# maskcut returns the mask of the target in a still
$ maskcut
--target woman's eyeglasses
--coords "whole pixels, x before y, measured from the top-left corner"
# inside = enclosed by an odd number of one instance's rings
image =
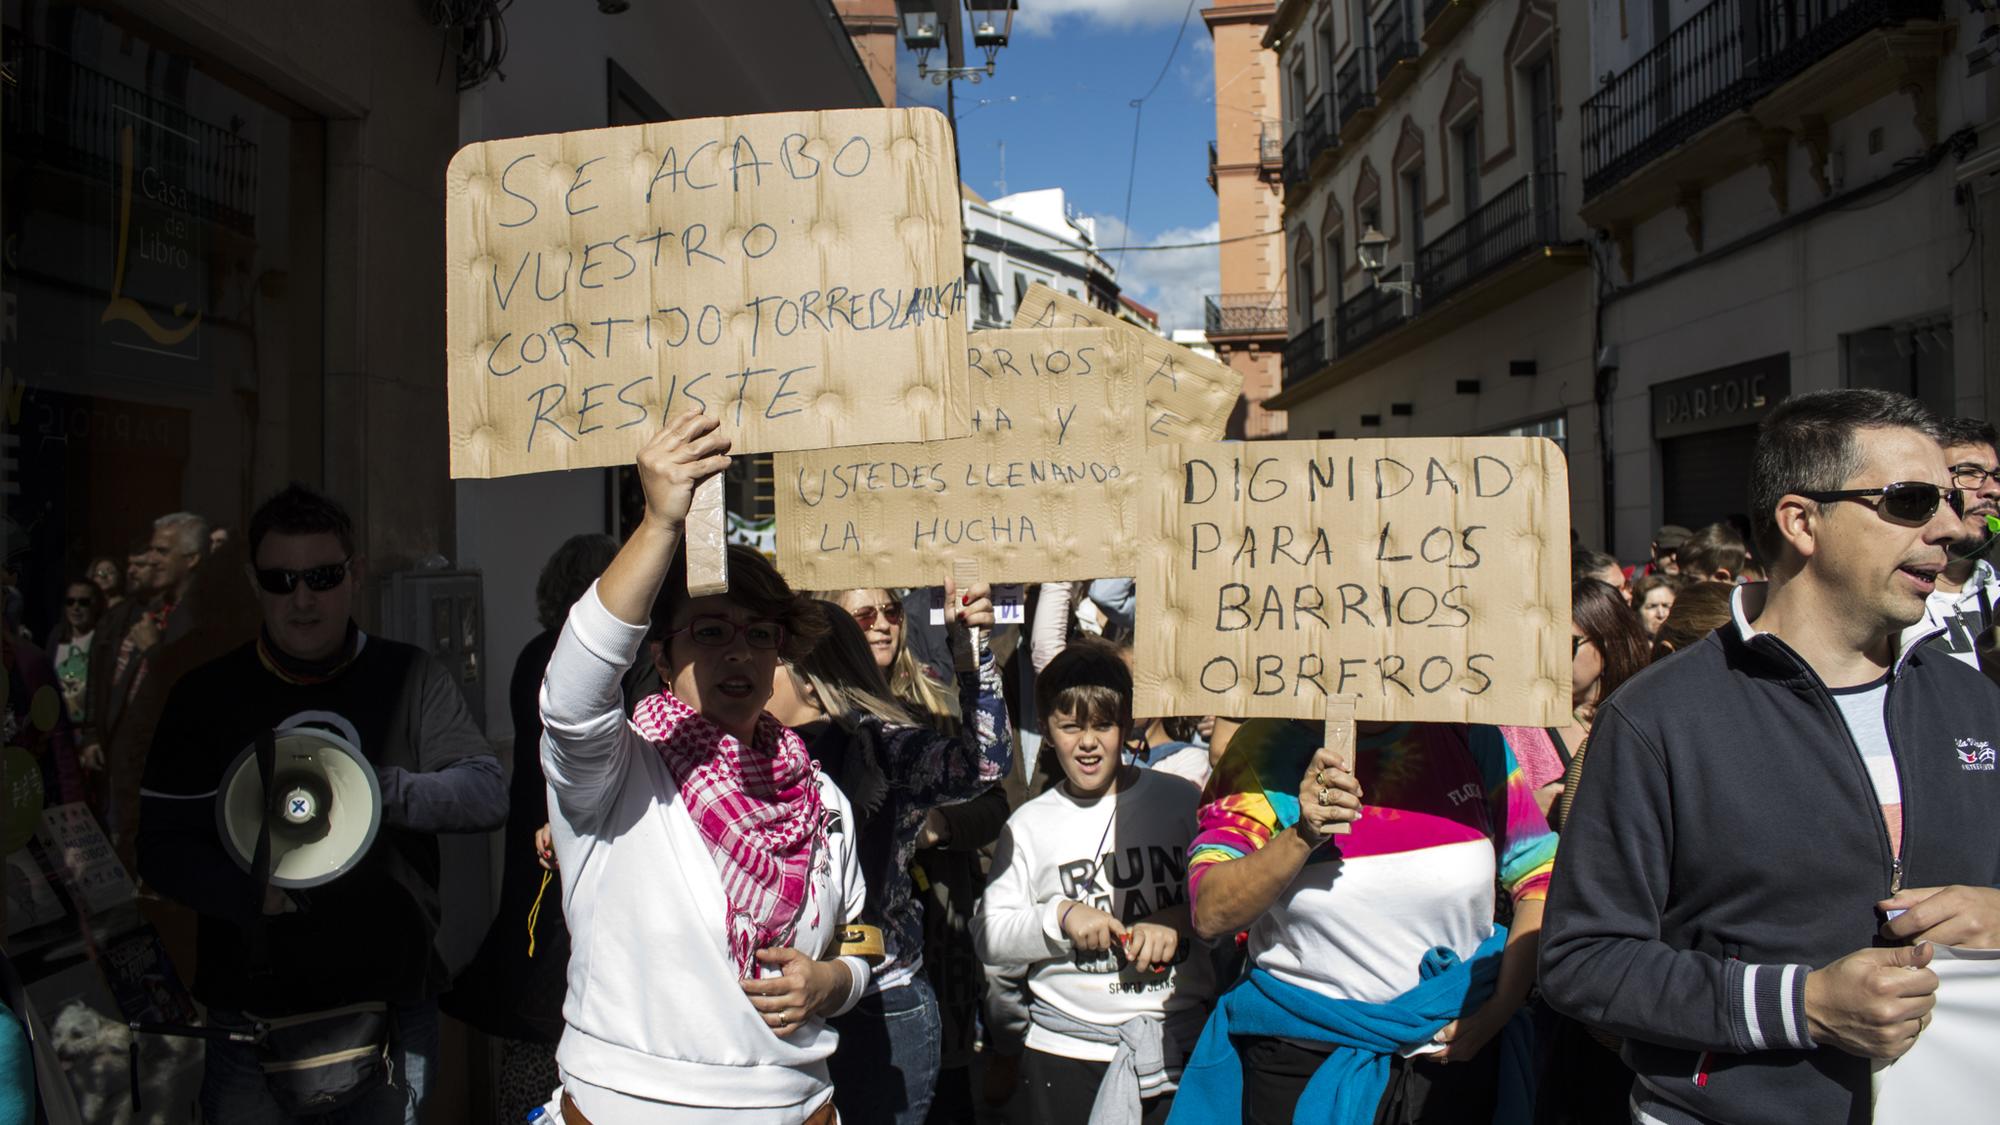
[[[1956,488],[1943,488],[1930,482],[1893,482],[1880,488],[1801,492],[1796,495],[1821,503],[1880,496],[1880,502],[1872,507],[1885,516],[1901,523],[1919,524],[1928,522],[1935,514],[1941,502],[1946,504],[1962,519],[1964,512],[1963,495]]]
[[[688,625],[669,634],[687,633],[695,644],[709,648],[719,648],[730,645],[740,632],[750,647],[769,650],[780,648],[787,637],[787,627],[779,622],[761,619],[739,624],[725,617],[706,615],[694,618]]]
[[[257,585],[266,592],[275,595],[290,594],[301,581],[310,590],[316,592],[330,591],[340,585],[348,574],[350,559],[337,563],[302,569],[258,568],[254,571]]]
[[[860,607],[851,611],[851,615],[859,626],[865,630],[872,627],[879,616],[887,625],[900,626],[904,619],[904,610],[900,604],[889,603],[880,606],[870,605]]]

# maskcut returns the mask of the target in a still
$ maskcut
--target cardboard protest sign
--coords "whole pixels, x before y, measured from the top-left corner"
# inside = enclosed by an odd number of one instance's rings
[[[447,171],[448,345],[452,474],[475,477],[628,463],[665,418],[696,409],[719,417],[739,453],[957,436],[965,433],[963,248],[950,128],[936,110],[915,108],[839,110],[691,120],[490,141],[461,149]]]
[[[1144,467],[1143,402],[1138,355],[1126,333],[1086,329],[971,332],[967,355],[974,435],[947,441],[780,454],[775,460],[779,568],[796,587],[818,589],[938,584],[956,561],[974,560],[986,581],[1029,582],[1132,574],[1137,565],[1136,472]]]
[[[1565,458],[1555,444],[1540,438],[1451,438],[1182,445],[1150,448],[1141,499],[1136,713],[1324,718],[1330,697],[1354,696],[1354,719],[1548,726],[1568,721],[1571,681],[1568,488]]]
[[[1017,307],[1013,328],[1099,327],[1126,334],[1139,350],[1147,409],[1144,425],[1149,442],[1221,440],[1242,392],[1243,377],[1233,369],[1119,319],[1080,300],[1038,283],[1031,288]]]

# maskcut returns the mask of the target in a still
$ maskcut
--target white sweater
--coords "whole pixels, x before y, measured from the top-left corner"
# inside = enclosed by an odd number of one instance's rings
[[[563,1073],[587,1084],[572,1089],[584,1114],[601,1121],[629,1115],[632,1107],[604,1104],[620,1094],[657,1103],[653,1121],[707,1116],[719,1107],[754,1111],[736,1120],[781,1125],[801,1121],[831,1094],[826,1063],[838,1036],[816,1017],[785,1039],[773,1034],[741,989],[723,925],[726,905],[714,861],[661,756],[624,718],[619,679],[638,653],[647,628],[620,621],[603,606],[594,586],[575,606],[550,660],[541,695],[549,811],[571,943],[558,1063]],[[832,781],[818,779],[828,816],[829,863],[816,868],[794,945],[809,957],[823,957],[841,925],[858,918],[864,897],[847,802]],[[864,962],[843,957],[854,977],[849,1006],[868,981]]]
[[[1167,906],[1187,903],[1187,849],[1195,834],[1199,790],[1181,777],[1141,770],[1135,783],[1117,794],[1088,801],[1076,800],[1059,784],[1015,810],[999,838],[988,886],[974,921],[974,937],[980,961],[999,970],[1026,968],[1034,996],[1074,1019],[1114,1029],[1131,1018],[1209,1004],[1215,993],[1210,958],[1190,937],[1182,939],[1174,967],[1164,974],[1139,974],[1109,954],[1078,954],[1060,928],[1061,911],[1068,900],[1101,908],[1128,926]],[[1107,1063],[1116,1051],[1112,1045],[1087,1042],[1031,1025],[1025,1044],[1041,1052]]]

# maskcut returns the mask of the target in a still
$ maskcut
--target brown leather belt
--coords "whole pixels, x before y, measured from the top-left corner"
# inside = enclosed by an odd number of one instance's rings
[[[583,1115],[568,1092],[564,1091],[561,1100],[561,1107],[564,1125],[591,1125],[589,1119]],[[805,1120],[804,1125],[837,1125],[838,1117],[830,1099]]]

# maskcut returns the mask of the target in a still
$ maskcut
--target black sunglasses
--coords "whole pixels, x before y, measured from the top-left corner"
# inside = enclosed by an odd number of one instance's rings
[[[302,580],[308,589],[315,592],[326,592],[339,586],[348,575],[351,558],[340,562],[298,570],[279,568],[257,568],[254,573],[258,586],[268,593],[276,595],[290,594]]]
[[[1831,502],[1880,496],[1880,503],[1874,506],[1881,514],[1899,522],[1915,524],[1925,523],[1933,517],[1941,503],[1947,504],[1962,519],[1964,512],[1964,500],[1960,490],[1944,488],[1931,483],[1905,481],[1871,489],[1854,489],[1796,493],[1804,498],[1820,502]]]
[[[93,604],[93,599],[87,598],[64,598],[64,605],[67,607],[86,607]]]

